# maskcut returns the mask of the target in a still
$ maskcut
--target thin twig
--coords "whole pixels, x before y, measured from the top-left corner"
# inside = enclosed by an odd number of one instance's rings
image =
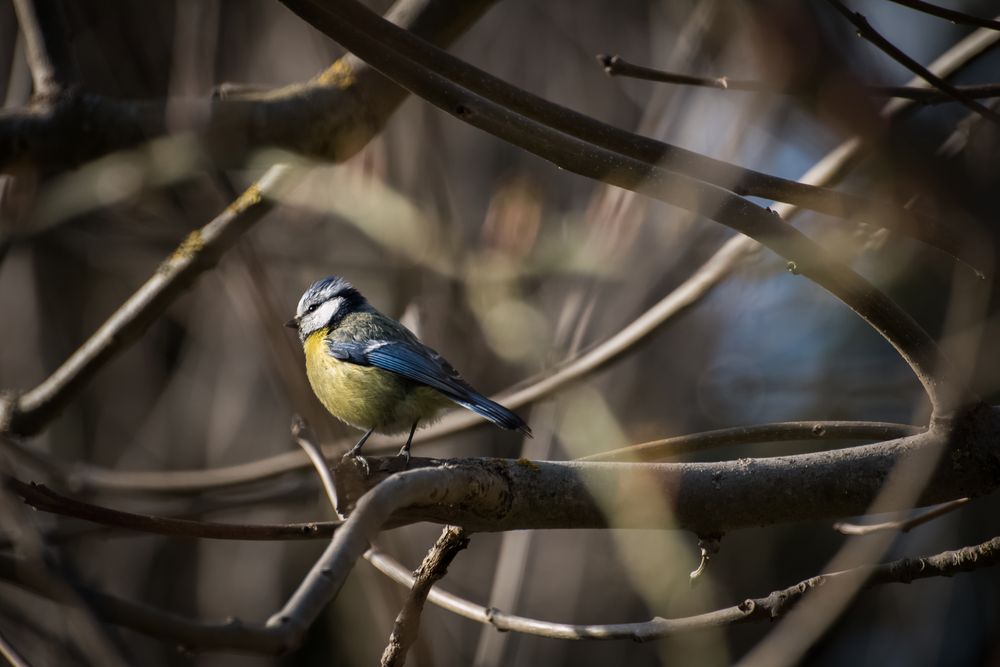
[[[800,91],[776,85],[767,81],[735,79],[726,76],[714,77],[705,77],[656,69],[634,64],[617,55],[600,54],[596,57],[607,75],[680,85],[702,87],[726,90],[794,95],[802,94]],[[937,89],[917,86],[880,86],[868,85],[861,88],[868,94],[873,96],[906,99],[923,104],[935,104],[955,101],[953,97]],[[1000,84],[991,84],[956,86],[955,89],[972,99],[1000,97]]]
[[[994,30],[1000,30],[1000,21],[978,17],[969,14],[938,6],[922,0],[889,0],[895,3],[921,12],[930,15],[945,19],[953,23],[974,26]]]
[[[397,617],[388,643],[381,657],[381,667],[401,667],[405,663],[407,652],[417,637],[422,609],[429,593],[434,585],[447,573],[447,569],[457,554],[469,545],[469,537],[464,529],[454,526],[446,526],[438,539],[426,555],[416,572],[405,603]]]
[[[945,417],[975,399],[928,333],[901,307],[842,262],[830,256],[823,248],[794,228],[784,224],[779,217],[724,188],[628,155],[590,142],[545,124],[537,113],[523,115],[500,100],[492,77],[390,24],[353,0],[338,0],[321,5],[314,0],[282,0],[292,10],[412,92],[470,124],[581,175],[632,190],[697,213],[754,238],[789,261],[789,271],[806,276],[845,303],[893,345],[919,379],[931,401],[934,417]],[[448,76],[449,72],[465,72],[462,85]],[[522,105],[534,105],[535,99],[524,99]]]
[[[929,70],[906,54],[873,28],[865,17],[861,13],[850,10],[839,0],[827,0],[835,9],[857,28],[859,36],[867,40],[895,61],[937,88],[961,104],[1000,125],[1000,114],[974,100],[952,85]]]
[[[966,497],[942,504],[936,507],[906,519],[867,525],[839,522],[834,524],[833,529],[844,535],[866,535],[877,532],[889,530],[900,532],[905,532],[952,512],[967,504],[971,499]]]
[[[32,77],[35,99],[48,98],[56,95],[66,87],[65,72],[60,72],[60,64],[54,56],[63,54],[67,48],[65,44],[67,36],[55,34],[60,10],[58,3],[43,2],[41,7],[37,0],[14,0],[13,2],[20,29],[24,36],[26,49],[25,54]]]
[[[590,455],[579,459],[583,461],[657,461],[729,445],[744,445],[758,443],[806,440],[882,440],[905,437],[924,431],[921,427],[901,424],[878,422],[822,421],[805,422],[784,422],[729,428],[672,437]]]
[[[788,587],[757,598],[750,598],[737,605],[704,614],[675,619],[655,618],[649,621],[634,623],[580,625],[551,622],[514,615],[492,608],[487,608],[437,588],[431,590],[428,600],[442,608],[463,617],[480,623],[492,625],[500,631],[509,631],[551,638],[574,640],[617,640],[650,641],[688,632],[748,622],[770,621],[783,615],[798,601],[819,586],[835,583],[839,579],[861,576],[867,578],[864,587],[868,588],[893,583],[909,583],[919,579],[942,576],[946,577],[1000,564],[1000,536],[980,544],[921,558],[906,558],[877,565],[868,565],[810,578]],[[365,556],[375,568],[406,587],[412,585],[413,577],[403,566],[381,553],[373,551]]]
[[[337,513],[337,494],[334,482],[329,466],[320,449],[313,439],[304,420],[298,415],[294,415],[291,428],[292,435],[296,442],[306,453],[320,479],[331,508]]]

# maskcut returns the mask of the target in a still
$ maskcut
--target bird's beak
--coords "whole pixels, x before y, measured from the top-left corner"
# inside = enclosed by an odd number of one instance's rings
[[[284,324],[284,326],[293,329],[298,329],[298,325],[299,323],[297,318],[293,318]]]

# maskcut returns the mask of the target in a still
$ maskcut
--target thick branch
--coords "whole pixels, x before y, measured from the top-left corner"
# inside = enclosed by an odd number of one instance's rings
[[[355,153],[377,134],[405,96],[404,91],[351,56],[346,56],[313,80],[270,91],[202,100],[119,100],[72,90],[40,107],[0,112],[0,167],[16,161],[29,161],[50,166],[70,166],[139,144],[164,133],[188,130],[199,134],[216,159],[231,163],[252,147],[278,146],[326,160],[342,161]],[[493,0],[402,0],[386,16],[436,44],[446,46],[469,27],[493,4]],[[182,105],[188,107],[185,114],[171,113],[172,125],[167,127],[167,106],[174,112]],[[191,119],[192,127],[176,128],[176,118]]]
[[[983,408],[959,423],[950,437],[936,430],[881,443],[840,450],[781,457],[702,463],[657,463],[536,462],[497,459],[411,460],[412,472],[431,466],[475,481],[485,492],[460,502],[425,501],[392,514],[390,525],[427,521],[456,525],[477,531],[553,528],[596,528],[609,526],[607,517],[614,517],[615,527],[662,528],[662,506],[669,506],[674,522],[671,527],[703,534],[716,534],[739,528],[795,521],[836,518],[864,514],[901,458],[937,456],[943,446],[949,449],[919,500],[921,506],[994,492],[1000,482],[1000,460],[994,444],[1000,429],[1000,408]],[[355,503],[360,503],[401,465],[392,459],[371,459],[373,474],[365,479],[350,464],[337,467],[338,511],[349,515]],[[911,508],[892,506],[885,510]],[[641,503],[634,495],[643,494]]]
[[[435,75],[427,78],[442,77],[464,89],[503,108],[501,117],[511,112],[557,131],[650,165],[656,165],[746,195],[776,200],[841,217],[863,215],[875,225],[892,227],[961,258],[966,253],[948,226],[890,203],[871,201],[866,198],[779,178],[737,166],[620,129],[528,93],[438,50],[428,49],[419,40],[375,26],[351,4],[338,1],[323,4],[315,0],[282,0],[286,5],[323,32],[346,46],[345,36],[336,34],[345,22],[369,30],[370,50],[383,41],[400,55],[415,61]],[[477,107],[466,105],[469,114],[457,113],[469,97],[461,95],[439,103],[402,81],[396,69],[392,76],[419,96],[476,126],[496,134],[476,122]],[[597,158],[605,171],[613,171],[619,161]],[[351,52],[362,54],[356,41],[352,41]],[[337,6],[336,20],[331,21],[331,6]],[[368,52],[364,57],[367,62],[376,63]],[[384,64],[377,66],[385,72]]]

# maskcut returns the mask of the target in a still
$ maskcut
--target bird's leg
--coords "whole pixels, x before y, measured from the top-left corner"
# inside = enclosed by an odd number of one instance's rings
[[[367,460],[359,453],[362,447],[375,430],[374,426],[368,430],[352,448],[344,455],[343,459],[350,458],[355,459],[362,468],[367,477],[370,473],[370,468]]]
[[[403,457],[407,463],[409,463],[410,457],[410,449],[413,437],[419,421],[419,419],[413,423],[407,440],[400,450],[398,454],[399,457]]]

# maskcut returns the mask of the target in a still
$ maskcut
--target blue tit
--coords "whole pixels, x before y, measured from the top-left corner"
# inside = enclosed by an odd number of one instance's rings
[[[474,390],[442,356],[419,341],[415,335],[400,323],[376,310],[351,284],[339,277],[328,277],[313,284],[300,298],[294,319],[286,325],[297,330],[304,349],[307,375],[314,392],[329,412],[342,421],[366,432],[347,454],[360,459],[360,449],[373,432],[391,434],[409,431],[409,436],[398,454],[408,460],[413,435],[419,423],[430,421],[445,407],[455,403],[506,429],[516,430],[530,437],[530,428],[518,415]]]

